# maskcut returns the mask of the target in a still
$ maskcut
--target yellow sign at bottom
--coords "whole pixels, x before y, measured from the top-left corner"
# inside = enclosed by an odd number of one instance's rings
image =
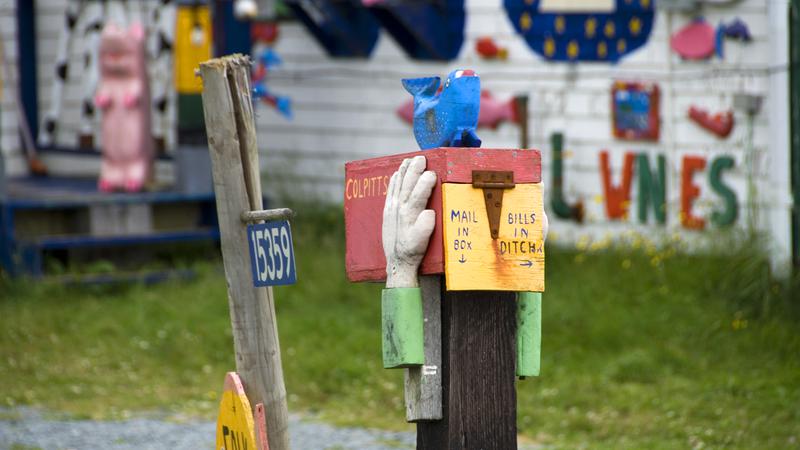
[[[443,206],[442,211],[445,263],[446,289],[454,291],[469,290],[524,291],[544,292],[545,259],[542,221],[543,215],[542,184],[517,184],[514,188],[504,189],[498,238],[492,238],[482,189],[476,188],[469,184],[443,183]]]
[[[230,372],[226,375],[217,424],[215,450],[257,450],[253,415],[251,407],[238,374]]]

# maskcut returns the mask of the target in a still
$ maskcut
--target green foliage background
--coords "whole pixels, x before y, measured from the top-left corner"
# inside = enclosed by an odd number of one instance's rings
[[[518,382],[518,425],[525,438],[552,448],[761,448],[800,448],[800,285],[772,281],[765,259],[746,251],[729,251],[726,256],[686,256],[680,238],[658,245],[633,233],[620,241],[579,242],[577,248],[548,247],[542,376]],[[147,286],[66,286],[52,282],[0,280],[0,406],[33,405],[48,410],[101,419],[120,418],[155,409],[176,416],[214,417],[225,371],[234,370],[225,281],[218,257],[193,265],[198,274],[195,280]],[[402,372],[381,369],[379,285],[347,283],[344,273],[343,229],[340,209],[302,207],[294,228],[299,284],[274,289],[290,411],[339,424],[414,430],[404,422]]]

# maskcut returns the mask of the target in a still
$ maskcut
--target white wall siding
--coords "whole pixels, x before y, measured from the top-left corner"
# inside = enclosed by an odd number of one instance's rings
[[[745,0],[726,7],[705,7],[701,14],[713,25],[739,17],[748,24],[754,40],[748,44],[726,39],[724,60],[685,62],[669,48],[669,36],[692,20],[691,15],[658,11],[649,43],[616,65],[547,63],[532,52],[510,24],[499,0],[467,0],[466,38],[458,59],[450,63],[423,63],[410,60],[384,31],[370,60],[337,60],[329,58],[306,30],[296,24],[283,24],[277,50],[286,64],[271,74],[270,86],[276,93],[292,96],[295,118],[289,122],[267,107],[258,108],[258,135],[267,186],[274,192],[295,192],[294,185],[330,201],[342,201],[344,163],[349,160],[417,150],[411,128],[397,117],[394,110],[410,97],[399,84],[402,77],[444,75],[458,67],[475,68],[481,76],[482,86],[501,100],[522,92],[530,96],[529,128],[532,147],[542,149],[544,182],[550,187],[550,134],[559,130],[565,134],[565,192],[570,202],[582,199],[587,207],[587,223],[581,226],[557,220],[553,228],[573,237],[586,233],[601,237],[610,231],[633,229],[658,230],[639,226],[635,211],[637,190],[635,179],[631,190],[632,202],[628,223],[612,223],[606,218],[599,167],[599,150],[609,149],[614,177],[619,177],[624,151],[647,152],[654,167],[656,154],[665,154],[668,166],[668,233],[679,229],[681,165],[684,154],[707,158],[707,167],[693,178],[702,191],[693,212],[708,221],[710,210],[722,202],[711,189],[708,179],[710,161],[718,155],[732,155],[737,165],[722,177],[735,191],[740,205],[738,225],[744,227],[748,204],[746,154],[751,146],[755,152],[753,169],[759,194],[753,201],[770,220],[772,237],[788,229],[788,177],[772,178],[776,164],[787,168],[788,142],[773,138],[787,123],[786,103],[771,88],[778,78],[768,75],[777,71],[785,77],[786,33],[776,33],[774,10],[783,10],[784,22],[786,3]],[[655,81],[661,88],[661,140],[655,143],[618,141],[611,135],[610,88],[613,79]],[[722,140],[701,129],[686,116],[690,104],[715,112],[731,108],[735,93],[748,93],[764,97],[763,111],[752,119],[752,141],[748,134],[748,117],[743,111],[735,111],[736,127],[729,138]],[[496,130],[478,130],[484,147],[518,147],[518,129],[505,123]],[[499,45],[510,48],[507,61],[484,61],[477,56],[473,47],[478,37],[491,35]],[[788,249],[787,240],[779,238],[780,245]],[[783,39],[784,43],[777,51],[775,41]]]
[[[0,104],[0,146],[7,176],[14,176],[24,173],[26,167],[21,150],[18,131],[18,117],[14,98],[16,82],[18,76],[16,63],[18,51],[16,37],[17,30],[16,21],[16,10],[14,0],[0,0],[0,40],[2,40],[2,51],[6,59],[15,65],[8,67],[4,67],[0,74],[0,80],[2,80],[2,88]]]

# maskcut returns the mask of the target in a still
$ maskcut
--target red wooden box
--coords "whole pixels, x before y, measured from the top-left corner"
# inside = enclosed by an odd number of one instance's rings
[[[427,160],[427,169],[437,173],[437,183],[427,206],[436,212],[436,225],[420,270],[422,274],[444,274],[444,263],[442,229],[442,200],[441,183],[472,183],[472,170],[514,170],[514,183],[539,183],[541,179],[541,160],[539,150],[464,148],[437,148],[429,150],[349,162],[345,166],[345,189],[344,200],[346,235],[346,270],[349,281],[383,281],[386,277],[386,263],[382,245],[382,215],[389,178],[399,167],[403,159],[423,155]]]

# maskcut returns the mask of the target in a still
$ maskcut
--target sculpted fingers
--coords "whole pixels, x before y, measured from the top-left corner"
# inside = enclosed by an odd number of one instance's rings
[[[435,212],[432,210],[423,210],[417,217],[411,228],[409,237],[410,245],[412,252],[417,255],[423,255],[428,245],[429,240],[435,225]]]
[[[426,171],[418,178],[417,182],[409,196],[407,203],[407,207],[411,215],[416,216],[423,210],[424,210],[433,189],[436,183],[436,174],[431,171]]]
[[[426,166],[426,160],[424,156],[419,155],[411,159],[407,159],[404,161],[409,161],[408,167],[402,182],[400,190],[399,199],[401,202],[405,202],[411,194]]]
[[[400,171],[393,173],[388,184],[386,198],[384,208],[384,217],[395,207],[393,200],[396,196],[395,191],[396,193],[397,188],[399,172]]]

